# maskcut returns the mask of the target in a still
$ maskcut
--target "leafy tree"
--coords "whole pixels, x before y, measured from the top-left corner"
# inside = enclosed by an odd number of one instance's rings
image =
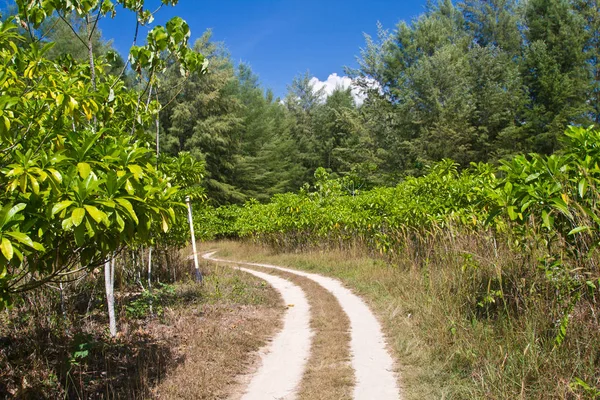
[[[160,105],[152,101],[140,108],[140,93],[128,90],[122,81],[106,74],[106,62],[100,57],[96,58],[88,40],[89,59],[81,63],[71,58],[50,59],[46,54],[54,45],[35,40],[22,47],[14,43],[27,41],[12,23],[1,23],[0,28],[0,60],[3,72],[0,77],[0,145],[4,155],[0,163],[0,183],[7,189],[0,198],[2,206],[0,285],[0,306],[10,304],[12,295],[52,281],[65,282],[71,274],[103,263],[113,252],[136,240],[147,240],[155,223],[166,231],[175,217],[177,189],[164,174],[156,170],[151,149],[152,140],[145,128],[153,122]],[[173,18],[166,27],[156,27],[150,31],[145,46],[135,48],[131,60],[133,67],[147,70],[150,76],[163,65],[154,61],[161,52],[168,50],[191,72],[202,69],[203,57],[187,49],[188,27],[180,18]],[[76,13],[85,18],[89,27],[89,11],[101,16],[111,11],[111,2],[88,1],[84,4],[67,2],[18,2],[20,19],[31,35],[51,13]],[[144,15],[143,2],[121,4]],[[167,31],[169,35],[159,38],[156,33]]]
[[[260,201],[266,201],[274,194],[297,189],[301,183],[301,169],[296,164],[295,159],[298,154],[296,147],[290,136],[290,121],[283,106],[278,102],[274,102],[272,92],[263,92],[258,82],[258,78],[247,65],[240,64],[237,75],[239,84],[238,96],[243,106],[241,113],[243,119],[240,149],[236,165],[236,184],[247,197],[254,198]]]

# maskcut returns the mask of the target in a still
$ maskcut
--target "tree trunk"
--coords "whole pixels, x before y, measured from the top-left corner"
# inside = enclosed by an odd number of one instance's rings
[[[66,308],[65,298],[64,291],[63,283],[59,282],[60,299],[62,318],[63,316],[63,321],[65,325],[65,331],[68,335],[69,333],[68,318]]]
[[[104,266],[106,297],[107,301],[109,321],[109,328],[111,337],[115,337],[117,333],[116,321],[115,317],[114,298],[114,275],[115,263],[114,259],[108,258],[107,259]]]

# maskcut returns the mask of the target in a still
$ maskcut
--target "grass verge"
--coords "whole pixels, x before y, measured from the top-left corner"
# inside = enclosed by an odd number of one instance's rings
[[[180,313],[173,313],[169,318],[169,326],[180,338],[179,353],[185,356],[185,361],[169,373],[166,380],[156,387],[155,393],[159,399],[213,399],[226,398],[235,386],[235,377],[247,371],[257,358],[256,351],[265,344],[279,326],[283,308],[279,295],[261,280],[227,266],[212,265],[208,264],[204,268],[204,283],[201,296],[205,299],[194,312],[196,317],[188,318],[189,308]],[[185,291],[193,293],[197,285],[190,285]]]

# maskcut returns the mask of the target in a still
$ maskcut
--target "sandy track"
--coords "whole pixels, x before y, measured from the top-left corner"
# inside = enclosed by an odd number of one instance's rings
[[[353,397],[357,400],[377,399],[382,400],[396,400],[400,398],[400,390],[397,384],[397,378],[394,372],[394,365],[393,360],[387,350],[385,340],[379,323],[366,304],[361,299],[346,288],[337,280],[320,275],[267,264],[251,263],[219,259],[213,257],[214,252],[205,254],[204,258],[209,260],[269,268],[283,271],[306,277],[318,283],[333,294],[338,300],[342,308],[350,319],[351,333],[351,341],[352,365],[355,371],[356,381]],[[289,365],[289,360],[283,359],[281,366]],[[247,271],[253,270],[243,269]]]
[[[307,299],[303,291],[297,286],[289,281],[279,277],[246,268],[239,268],[242,270],[268,282],[279,292],[288,308],[284,316],[283,327],[270,344],[261,350],[261,360],[262,364],[257,372],[251,376],[249,385],[241,399],[248,400],[295,399],[297,388],[302,378],[309,355],[313,333],[310,329],[310,311]]]

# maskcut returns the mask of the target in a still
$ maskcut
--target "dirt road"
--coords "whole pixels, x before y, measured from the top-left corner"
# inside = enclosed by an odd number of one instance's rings
[[[214,252],[203,255],[204,259],[252,267],[266,268],[275,272],[282,271],[305,277],[314,281],[333,294],[350,320],[350,336],[351,362],[355,375],[353,398],[359,400],[375,399],[382,400],[396,400],[401,398],[394,367],[394,362],[388,351],[380,324],[363,300],[341,284],[338,280],[320,275],[272,265],[227,260],[216,258]],[[296,304],[302,297],[306,302],[306,295],[298,293],[301,289],[284,279],[248,268],[241,268],[247,272],[263,278],[281,292],[286,304],[295,304],[286,313],[284,327],[272,344],[265,349],[262,366],[252,377],[243,399],[291,399],[296,397],[295,392],[307,359],[312,335],[308,322],[310,315],[308,304]],[[277,340],[292,340],[302,343],[304,347],[275,345]],[[294,370],[289,377],[274,377],[275,370]],[[281,388],[271,390],[271,386],[276,379],[285,381],[280,383]],[[287,318],[304,321],[297,324],[290,323]],[[293,296],[293,302],[285,296]],[[296,317],[290,317],[293,312]],[[283,335],[286,339],[279,339]]]

